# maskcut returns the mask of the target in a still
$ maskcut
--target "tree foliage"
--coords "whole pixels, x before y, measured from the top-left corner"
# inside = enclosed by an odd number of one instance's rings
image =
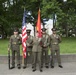
[[[29,14],[29,16],[27,20],[28,20],[27,22],[33,22],[34,22],[34,26],[35,25],[37,18],[38,10],[40,7],[41,11],[41,19],[48,18],[54,19],[53,18],[53,14],[56,14],[57,16],[57,20],[56,27],[61,28],[66,30],[64,31],[67,31],[66,35],[68,32],[69,28],[76,28],[76,20],[75,22],[76,18],[76,13],[75,15],[76,11],[76,0],[67,0],[67,2],[63,2],[63,0],[0,0],[0,34],[4,35],[4,34],[8,35],[11,34],[10,31],[13,30],[14,26],[15,27],[21,28],[22,20],[23,13],[24,11],[24,7],[27,11],[28,12],[30,11],[31,12],[31,16]],[[32,20],[30,17],[32,16],[34,19],[33,21]]]

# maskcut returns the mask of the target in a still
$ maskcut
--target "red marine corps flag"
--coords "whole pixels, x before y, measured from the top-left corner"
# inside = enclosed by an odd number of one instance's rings
[[[40,10],[39,8],[38,15],[38,16],[36,28],[38,32],[38,37],[41,37],[41,23],[40,14]]]
[[[26,12],[24,11],[22,24],[22,41],[23,53],[23,57],[26,58],[26,42],[27,38],[26,27],[26,21],[25,23],[26,19]]]

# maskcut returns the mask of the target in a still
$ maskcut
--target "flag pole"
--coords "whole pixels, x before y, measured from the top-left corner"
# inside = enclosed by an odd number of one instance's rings
[[[24,66],[24,62],[23,51],[23,47],[22,49],[22,63]]]
[[[23,46],[22,49],[22,63],[24,67],[24,60],[25,58],[24,57]],[[25,6],[24,8],[24,12],[25,12]],[[22,14],[24,15],[24,13]]]

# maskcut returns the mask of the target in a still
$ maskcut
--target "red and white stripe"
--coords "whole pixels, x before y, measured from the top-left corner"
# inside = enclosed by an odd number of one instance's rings
[[[22,28],[22,41],[23,53],[23,57],[26,58],[26,46],[27,34],[26,32],[26,28],[25,24]]]

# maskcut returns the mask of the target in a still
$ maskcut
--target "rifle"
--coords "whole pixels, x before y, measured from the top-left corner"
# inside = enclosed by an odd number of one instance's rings
[[[8,68],[11,69],[10,64],[10,51],[8,51]]]

